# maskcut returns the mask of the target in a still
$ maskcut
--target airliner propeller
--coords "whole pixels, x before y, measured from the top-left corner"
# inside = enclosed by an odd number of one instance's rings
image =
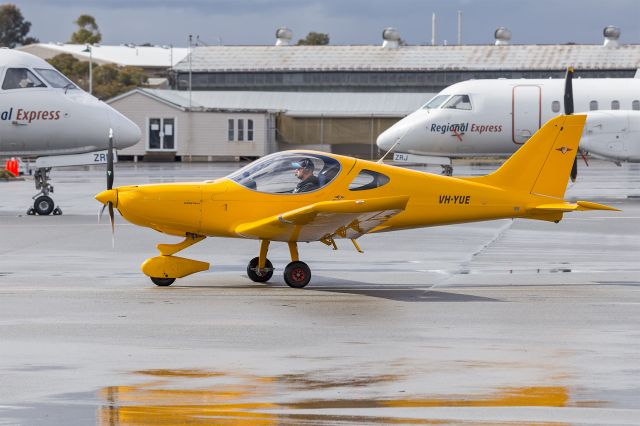
[[[566,72],[565,79],[564,102],[564,107],[565,115],[572,115],[574,112],[574,106],[572,84],[572,80],[574,71],[573,67],[568,67]],[[573,163],[572,169],[570,175],[572,182],[575,182],[577,177],[577,155]]]

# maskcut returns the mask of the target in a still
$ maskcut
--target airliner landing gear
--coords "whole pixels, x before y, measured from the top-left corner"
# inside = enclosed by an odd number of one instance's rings
[[[34,174],[34,178],[36,189],[41,191],[31,198],[35,199],[33,207],[27,211],[27,215],[48,215],[53,213],[53,215],[61,215],[62,211],[59,207],[55,206],[53,199],[48,195],[54,192],[53,186],[49,182],[49,173],[52,168],[37,168]]]
[[[441,165],[442,169],[442,173],[440,174],[447,176],[452,176],[453,172],[453,167],[450,165]]]

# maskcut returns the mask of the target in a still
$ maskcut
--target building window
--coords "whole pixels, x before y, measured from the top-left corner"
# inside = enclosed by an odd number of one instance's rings
[[[598,110],[598,101],[594,100],[592,100],[591,102],[590,100],[589,108],[591,111]]]
[[[613,100],[611,103],[611,109],[614,110],[619,110],[620,108],[620,104],[618,100]]]
[[[254,139],[254,123],[252,119],[248,119],[247,122],[247,141],[253,141]]]
[[[632,103],[632,110],[640,110],[640,100],[633,100]]]
[[[560,110],[560,102],[556,100],[552,102],[552,110],[554,113],[558,113]]]
[[[238,141],[244,141],[244,119],[238,119]]]
[[[148,123],[148,150],[153,151],[157,150],[175,151],[175,118],[149,118]]]
[[[234,141],[235,136],[234,133],[234,121],[236,120],[230,119],[228,121],[228,141]]]

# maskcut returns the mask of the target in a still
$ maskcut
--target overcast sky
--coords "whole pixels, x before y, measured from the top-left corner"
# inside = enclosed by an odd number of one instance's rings
[[[292,29],[294,43],[311,31],[329,33],[331,44],[380,44],[382,29],[390,26],[397,29],[408,44],[430,44],[432,13],[437,15],[437,44],[455,44],[457,37],[457,10],[462,12],[462,42],[468,44],[493,44],[493,30],[502,26],[512,30],[512,44],[563,44],[569,42],[584,44],[602,44],[602,29],[608,25],[615,25],[621,28],[621,43],[640,43],[640,0],[385,0],[329,0],[319,1],[285,0],[25,0],[16,2],[26,20],[32,23],[30,35],[39,38],[41,42],[66,42],[77,28],[73,22],[80,14],[89,14],[95,17],[102,35],[102,44],[145,43],[162,45],[187,46],[189,33],[208,44],[245,45],[272,45],[275,41],[274,31],[282,25]]]

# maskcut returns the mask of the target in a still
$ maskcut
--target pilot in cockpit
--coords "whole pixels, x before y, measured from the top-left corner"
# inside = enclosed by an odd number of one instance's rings
[[[313,174],[314,170],[314,164],[312,160],[308,158],[304,158],[298,162],[291,163],[295,170],[294,172],[296,177],[300,180],[296,187],[293,191],[293,193],[297,193],[313,191],[319,187],[319,182],[317,177]]]

